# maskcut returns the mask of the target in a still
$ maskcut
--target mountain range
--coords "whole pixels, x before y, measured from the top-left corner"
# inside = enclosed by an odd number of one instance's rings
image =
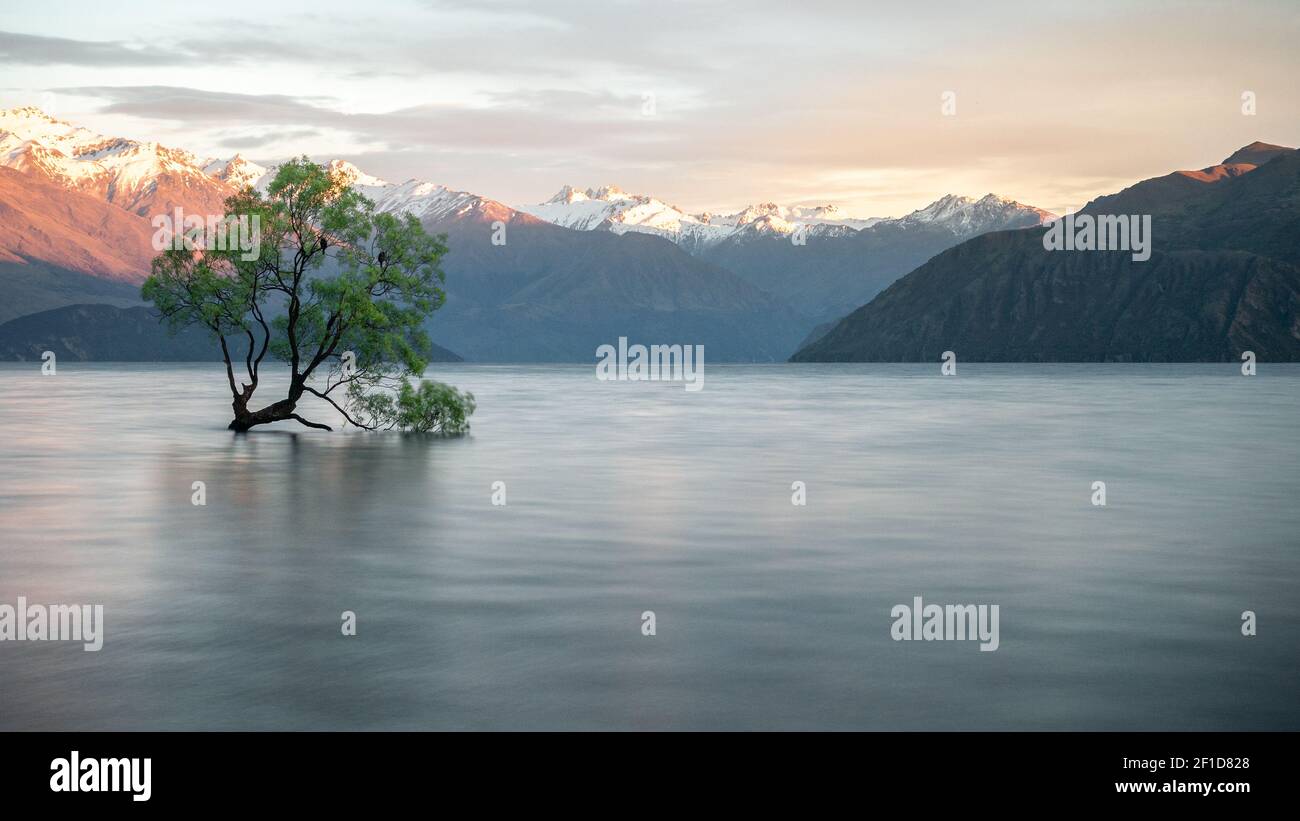
[[[670,241],[643,235],[596,234],[559,227],[490,199],[417,180],[394,184],[369,176],[351,164],[336,160],[332,164],[375,201],[377,210],[415,214],[430,231],[448,234],[451,250],[445,259],[447,303],[429,323],[432,339],[472,360],[587,361],[598,346],[622,336],[651,342],[682,340],[708,345],[713,360],[783,360],[807,332],[808,319],[730,271],[691,256]],[[73,304],[140,305],[138,292],[152,257],[150,216],[180,207],[189,213],[221,213],[221,202],[241,185],[266,186],[270,171],[241,157],[214,160],[152,143],[105,137],[26,107],[0,113],[0,288],[7,294],[0,321]],[[505,245],[491,242],[497,223],[506,226]]]
[[[747,206],[738,212],[727,214],[700,213],[692,214],[652,196],[627,193],[612,184],[583,190],[566,185],[552,198],[541,204],[520,206],[520,210],[552,223],[577,230],[603,230],[617,233],[638,232],[669,239],[694,254],[734,236],[773,234],[787,238],[800,225],[820,234],[835,233],[837,229],[856,230],[881,222],[880,218],[859,219],[850,217],[833,205],[811,207],[781,206],[771,202]]]
[[[897,279],[941,251],[986,232],[1034,227],[1054,217],[1051,213],[990,194],[978,199],[949,195],[903,218],[883,220],[857,231],[810,233],[803,246],[772,235],[761,235],[747,241],[740,237],[729,238],[704,252],[701,258],[742,274],[753,285],[774,294],[818,325],[838,319],[867,301]]]
[[[1294,341],[1295,198],[1292,149],[1255,142],[1214,166],[1150,179],[1088,204],[1084,213],[1150,213],[1155,221],[1155,254],[1149,263],[1134,263],[1121,253],[1047,253],[1041,239],[1054,214],[992,194],[976,199],[951,194],[900,218],[857,218],[831,205],[754,204],[726,214],[689,213],[653,196],[629,194],[612,185],[583,189],[567,186],[545,203],[515,208],[486,197],[414,179],[390,184],[340,159],[330,162],[383,211],[415,214],[428,229],[448,236],[446,304],[428,324],[434,342],[472,361],[590,361],[597,346],[616,340],[704,344],[713,361],[842,360],[929,359],[960,346],[966,359],[1226,359],[1247,342],[1286,358]],[[151,216],[179,208],[204,215],[221,213],[223,199],[245,184],[265,188],[273,171],[239,156],[212,159],[154,143],[101,135],[30,108],[0,111],[0,322],[31,318],[7,327],[2,357],[21,357],[52,339],[80,357],[141,356],[140,345],[184,349],[189,344],[143,333],[144,314],[84,307],[133,308],[153,256]]]
[[[930,259],[797,352],[792,361],[936,361],[949,349],[965,361],[1237,361],[1249,350],[1261,361],[1300,361],[1300,151],[1256,141],[1211,167],[1153,178],[1093,201],[1080,210],[1083,215],[1151,215],[1151,259],[1137,262],[1127,250],[1065,251],[1044,248],[1044,230],[997,232],[976,237]]]
[[[900,218],[851,218],[834,205],[807,207],[761,203],[730,214],[689,214],[652,196],[628,194],[613,186],[580,190],[567,186],[545,203],[520,209],[559,225],[580,230],[625,234],[635,232],[669,239],[693,255],[731,271],[811,320],[811,327],[839,318],[868,300],[900,276],[936,254],[968,238],[991,231],[1037,226],[1055,217],[1049,212],[990,194],[978,200],[949,194],[926,207]],[[801,242],[795,242],[795,233],[802,228]]]

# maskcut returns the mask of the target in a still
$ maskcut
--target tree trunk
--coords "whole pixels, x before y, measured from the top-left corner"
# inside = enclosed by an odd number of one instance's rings
[[[288,398],[281,400],[256,411],[249,411],[247,403],[253,389],[246,385],[244,395],[236,396],[232,402],[234,417],[227,429],[239,432],[245,432],[258,425],[290,420],[297,421],[306,426],[326,430],[333,430],[330,426],[310,421],[295,413],[296,404],[304,392],[300,379],[294,379],[291,385]]]
[[[249,411],[246,401],[236,400],[232,405],[234,412],[234,416],[228,428],[238,432],[244,432],[258,425],[295,419],[302,420],[294,412],[296,403],[286,398],[256,411]]]

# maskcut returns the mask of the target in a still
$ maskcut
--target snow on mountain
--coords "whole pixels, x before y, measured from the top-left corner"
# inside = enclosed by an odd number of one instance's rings
[[[220,202],[235,189],[249,185],[264,191],[274,177],[274,170],[252,162],[238,154],[230,158],[199,158],[189,152],[149,142],[106,136],[49,116],[35,107],[0,110],[0,165],[42,174],[61,186],[93,195],[143,216],[165,212],[177,205],[207,211],[221,208]],[[435,220],[463,214],[476,208],[502,214],[507,209],[481,197],[413,179],[397,185],[367,174],[350,162],[335,159],[328,166],[346,176],[359,191],[375,201],[377,212],[414,213],[418,218]]]
[[[220,209],[221,200],[236,188],[249,184],[264,191],[274,172],[237,154],[229,159],[199,158],[188,152],[159,144],[103,135],[49,116],[35,107],[0,110],[0,164],[22,171],[38,171],[62,186],[94,195],[143,216],[179,205],[205,210]],[[695,254],[728,239],[790,234],[803,227],[810,236],[842,236],[882,223],[942,225],[957,234],[973,234],[990,225],[1038,224],[1053,217],[1046,212],[989,194],[978,200],[950,195],[898,220],[853,218],[836,206],[783,206],[771,202],[754,204],[732,214],[692,214],[655,197],[628,193],[613,185],[583,189],[566,186],[547,202],[517,209],[549,222],[577,230],[633,231],[666,237]],[[348,161],[333,160],[330,168],[347,176],[358,190],[375,201],[377,212],[412,213],[424,220],[437,220],[474,211],[509,215],[507,207],[476,195],[413,179],[397,185],[367,174]]]
[[[456,191],[440,185],[412,179],[400,184],[389,184],[382,196],[369,195],[376,201],[376,212],[411,213],[421,220],[436,221],[464,214],[491,204],[491,200],[466,192]]]
[[[662,236],[676,242],[692,253],[716,244],[730,237],[745,234],[790,234],[803,225],[813,235],[855,230],[874,224],[879,219],[857,219],[850,217],[833,205],[814,207],[787,207],[769,203],[753,205],[733,214],[691,213],[652,196],[630,194],[613,185],[583,189],[567,185],[545,203],[520,207],[516,209],[553,223],[578,230],[605,230],[620,234],[632,231]]]
[[[896,221],[903,227],[922,224],[941,226],[959,235],[973,235],[1010,224],[1028,227],[1045,223],[1055,219],[1056,215],[1041,209],[1019,203],[990,193],[978,200],[950,194]]]
[[[684,232],[704,238],[715,235],[718,240],[727,234],[726,230],[712,230],[707,221],[691,215],[672,205],[650,196],[628,194],[614,185],[582,190],[566,185],[546,203],[516,209],[553,223],[578,230],[604,229],[619,233],[635,231],[673,238]]]
[[[211,180],[201,167],[201,161],[189,152],[159,144],[103,135],[52,117],[33,106],[0,111],[0,164],[17,170],[41,172],[63,186],[98,195],[122,207],[139,213],[151,203],[161,178],[166,178],[168,192],[193,186],[203,186]]]
[[[24,164],[34,162],[38,168],[48,168],[69,183],[76,185],[102,175],[106,171],[103,167],[83,161],[79,155],[89,147],[102,142],[107,138],[88,130],[48,116],[35,106],[0,111],[0,164],[22,170],[32,170]]]
[[[391,187],[391,183],[365,173],[351,162],[339,159],[329,161],[328,166],[331,172],[340,173],[349,180],[354,187],[364,192],[377,191]]]
[[[331,170],[341,173],[350,180],[353,187],[375,203],[375,211],[381,213],[412,214],[421,220],[436,221],[464,214],[474,209],[496,205],[491,201],[468,192],[456,191],[444,186],[412,178],[403,183],[395,184],[367,174],[349,161],[334,160],[329,163]]]
[[[269,174],[270,169],[249,161],[240,154],[228,160],[214,159],[207,162],[203,167],[203,171],[213,177],[237,188],[241,188],[247,185],[254,185]]]
[[[800,225],[808,227],[819,226],[841,227],[857,230],[881,222],[884,218],[870,218],[862,219],[850,217],[837,206],[829,205],[811,207],[801,206],[783,206],[770,202],[748,206],[740,212],[728,215],[703,214],[700,218],[713,224],[739,227],[756,223],[764,223],[778,230],[788,225],[787,233]]]
[[[826,225],[840,225],[857,230],[882,222],[887,218],[874,217],[862,219],[852,217],[835,205],[807,207],[796,206],[790,209],[790,215],[798,222]]]
[[[1010,224],[1030,226],[1054,219],[1054,214],[990,194],[978,200],[949,194],[926,207],[900,218],[853,218],[836,206],[784,206],[770,202],[751,205],[733,214],[690,214],[655,197],[629,194],[614,186],[582,190],[567,185],[547,202],[518,209],[555,224],[580,230],[636,231],[663,236],[677,242],[693,253],[730,238],[769,235],[790,235],[802,225],[809,236],[842,236],[879,224],[943,226],[957,235],[971,235]]]
[[[60,120],[49,117],[35,107],[26,107],[0,111],[0,165],[26,172],[42,173],[65,187],[106,195],[110,174],[104,166],[82,160],[78,155],[83,149],[104,140],[102,136]]]
[[[413,179],[397,184],[367,174],[354,164],[345,160],[335,159],[328,163],[329,170],[343,175],[354,189],[374,202],[376,213],[410,213],[422,220],[437,220],[460,214],[492,202],[471,193],[453,190],[444,186]],[[243,161],[244,165],[235,173],[245,175],[246,183],[265,193],[274,177],[274,170]],[[206,168],[224,179],[230,164],[213,163]],[[243,158],[236,157],[231,163]]]

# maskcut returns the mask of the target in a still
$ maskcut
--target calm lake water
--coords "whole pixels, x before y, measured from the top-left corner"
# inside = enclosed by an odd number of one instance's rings
[[[472,436],[458,440],[310,430],[291,423],[241,436],[225,431],[230,407],[221,368],[204,365],[64,365],[50,378],[35,363],[0,366],[0,603],[103,603],[108,630],[101,653],[58,642],[0,642],[0,730],[433,728],[1300,729],[1300,367],[1263,364],[1251,379],[1231,365],[964,365],[950,378],[931,365],[707,366],[704,391],[687,393],[680,384],[597,382],[593,366],[440,366],[429,374],[477,394]],[[1000,649],[987,653],[970,641],[892,641],[890,609],[917,596],[929,603],[1000,605]],[[341,612],[357,613],[358,636],[341,636]],[[1241,636],[1244,610],[1258,614],[1258,636]],[[1093,481],[1107,482],[1107,506],[1091,505]],[[191,505],[192,482],[205,482],[207,506]],[[655,611],[657,636],[641,635],[644,610]],[[806,483],[807,506],[792,505],[792,482]],[[506,506],[491,504],[496,481],[506,483]]]

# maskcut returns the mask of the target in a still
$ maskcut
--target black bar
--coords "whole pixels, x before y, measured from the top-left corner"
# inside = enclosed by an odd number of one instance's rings
[[[376,806],[393,801],[535,801],[537,806],[567,803],[566,795],[624,794],[623,805],[641,805],[698,788],[748,803],[777,793],[822,798],[838,793],[866,805],[885,799],[921,799],[927,808],[950,801],[975,806],[1062,808],[1082,806],[1238,809],[1260,797],[1278,805],[1289,797],[1295,760],[1290,733],[1050,733],[690,734],[598,735],[560,738],[558,734],[295,733],[21,733],[7,735],[0,763],[6,796],[50,808],[152,810],[160,808],[286,806],[302,809]],[[69,758],[75,750],[83,768],[89,759],[149,758],[149,800],[136,802],[131,792],[53,792],[53,760]],[[1213,792],[1194,791],[1188,785],[1209,783]]]

